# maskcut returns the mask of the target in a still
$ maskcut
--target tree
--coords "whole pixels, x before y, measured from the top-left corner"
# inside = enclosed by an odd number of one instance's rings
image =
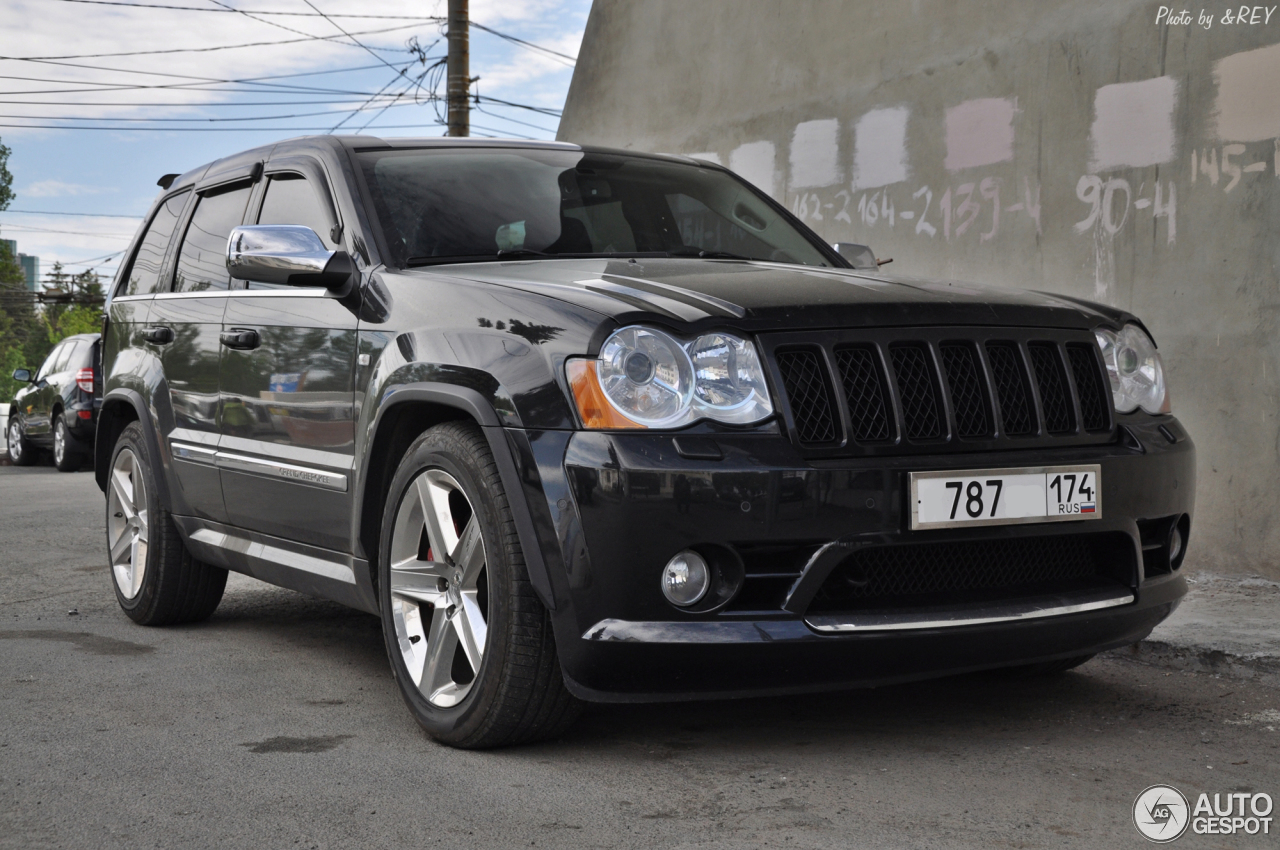
[[[7,209],[14,196],[12,190],[12,176],[7,167],[8,159],[11,151],[0,141],[0,211]]]

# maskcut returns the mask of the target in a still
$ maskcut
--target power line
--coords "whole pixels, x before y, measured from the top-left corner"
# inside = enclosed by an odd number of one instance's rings
[[[50,229],[17,225],[5,224],[3,229],[14,230],[21,232],[30,232],[53,233],[108,238],[119,238],[128,239],[132,237],[132,234],[110,234],[54,229]]]
[[[10,115],[0,114],[0,118],[57,121],[84,121],[107,120],[118,122],[179,122],[183,123],[212,122],[266,121],[318,116],[347,114],[353,111],[346,109],[299,113],[284,115],[224,117],[157,118],[145,118],[129,117],[109,118],[70,116],[44,116]],[[393,101],[385,105],[383,109],[399,106],[422,105],[411,102],[399,103]],[[428,99],[436,99],[436,95],[430,95]],[[356,110],[356,112],[362,111],[363,107]]]
[[[109,126],[79,126],[22,124],[0,123],[0,127],[20,129],[42,129],[72,131],[110,131],[127,133],[136,132],[288,132],[328,133],[329,127],[237,127],[233,128],[221,127],[131,127]],[[373,129],[414,129],[421,128],[423,124],[411,124],[407,125],[385,125]]]
[[[568,61],[570,67],[576,64],[576,57],[565,54],[493,29],[471,21],[469,25],[518,45]]]
[[[40,211],[7,209],[0,211],[0,213],[11,213],[24,214],[47,215],[80,216],[87,217],[105,217],[137,219],[141,219],[142,216],[134,215],[95,213],[60,211]]]
[[[0,56],[0,59],[19,61],[44,61],[78,59],[104,58],[183,53],[201,53],[232,49],[259,47],[271,47],[313,41],[332,41],[339,44],[345,44],[340,39],[344,36],[377,58],[381,59],[368,47],[356,40],[354,36],[339,27],[341,35],[322,36],[308,35],[304,38],[195,48],[177,48],[154,50],[91,54],[23,57],[11,56]],[[418,27],[420,23],[398,25],[375,30],[360,31],[357,35],[371,35]],[[402,48],[377,48],[385,51],[404,52]]]
[[[360,47],[393,70],[397,69],[367,46],[362,43],[352,34],[347,32],[342,26],[319,10],[310,0],[303,0],[306,4],[338,30],[349,38],[355,45]],[[399,69],[398,73],[403,75],[404,71]],[[359,33],[362,35],[371,33]],[[396,27],[401,29],[407,27]],[[416,24],[408,26],[418,26]]]
[[[555,130],[504,116],[488,110],[477,104],[476,110],[484,114],[506,121],[554,134]]]
[[[477,100],[484,102],[489,102],[511,107],[524,109],[556,117],[562,117],[562,110],[546,107],[542,107],[508,101],[488,96],[477,95]]]
[[[107,108],[119,107],[124,108],[140,107],[211,108],[308,105],[320,106],[350,103],[354,98],[341,99],[294,101],[223,101],[203,102],[195,101],[173,102],[111,102],[107,103],[83,100],[49,101],[17,101],[0,99],[0,104],[19,105],[38,105]],[[393,95],[384,95],[378,99],[394,99]]]
[[[126,2],[118,0],[62,0],[62,2],[162,10],[210,12],[240,12],[245,10],[233,9],[216,9],[204,7],[180,6]],[[353,14],[349,13],[330,13],[329,17],[346,18],[404,20],[439,20],[431,16]],[[254,15],[305,17],[322,17],[313,12],[297,12],[254,10],[246,10]]]
[[[23,61],[71,68],[150,76],[159,76],[177,79],[187,79],[195,82],[157,84],[152,86],[123,83],[94,83],[89,81],[67,80],[67,83],[85,82],[102,88],[86,91],[113,91],[123,89],[171,89],[184,88],[213,91],[218,89],[195,89],[196,86],[215,84],[256,85],[297,94],[320,94],[365,96],[365,93],[329,88],[260,82],[264,80],[278,79],[274,76],[234,79],[211,78],[185,74],[117,68],[79,63],[36,59],[28,59]],[[229,91],[245,91],[242,89],[229,89]],[[50,93],[60,93],[56,90]]]

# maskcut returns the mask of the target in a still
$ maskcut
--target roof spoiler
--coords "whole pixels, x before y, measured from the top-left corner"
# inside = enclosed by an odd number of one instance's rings
[[[180,175],[175,173],[163,175],[157,182],[157,185],[164,190],[167,190]]]

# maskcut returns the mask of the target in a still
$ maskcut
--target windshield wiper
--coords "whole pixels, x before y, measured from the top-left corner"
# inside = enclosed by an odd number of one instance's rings
[[[558,255],[532,249],[519,248],[517,249],[502,249],[497,251],[496,255],[500,257],[520,257],[524,256],[547,257],[559,256]]]
[[[726,251],[710,251],[698,249],[691,249],[682,251],[669,251],[671,257],[695,257],[707,259],[730,259],[752,261],[754,258]]]

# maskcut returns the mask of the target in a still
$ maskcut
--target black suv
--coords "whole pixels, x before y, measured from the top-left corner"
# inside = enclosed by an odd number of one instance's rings
[[[113,286],[104,351],[105,392],[95,462],[107,507],[109,557],[120,606],[144,625],[199,620],[215,610],[229,569],[380,615],[393,673],[413,714],[431,735],[458,747],[494,746],[558,734],[586,701],[662,700],[793,692],[907,680],[985,668],[1068,669],[1097,652],[1139,641],[1178,604],[1195,490],[1194,445],[1170,411],[1161,359],[1140,320],[1118,309],[1042,294],[888,277],[863,258],[856,266],[771,200],[722,168],[693,160],[550,143],[325,136],[286,141],[168,177]]]
[[[92,452],[97,418],[97,386],[100,338],[99,334],[82,334],[68,337],[57,344],[37,371],[21,368],[14,371],[13,379],[30,385],[19,390],[11,402],[11,411],[6,437],[9,456],[15,465],[35,464],[39,448],[51,451],[57,469],[66,472],[79,470]]]

